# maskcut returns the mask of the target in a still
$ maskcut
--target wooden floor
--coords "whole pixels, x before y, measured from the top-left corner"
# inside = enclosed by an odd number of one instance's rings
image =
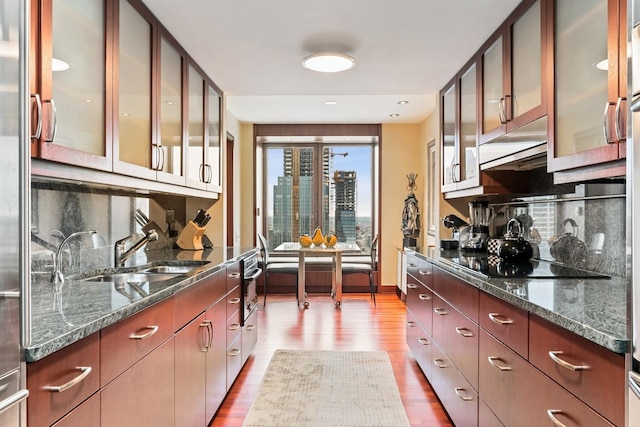
[[[377,294],[377,307],[373,306],[368,294],[344,294],[342,309],[336,309],[330,296],[309,294],[310,307],[305,310],[298,310],[294,296],[270,294],[265,308],[262,307],[262,296],[258,315],[259,337],[256,347],[231,389],[213,421],[211,426],[241,426],[275,349],[322,350],[382,350],[388,353],[393,366],[395,376],[408,418],[412,426],[426,426],[433,427],[453,425],[442,408],[432,389],[414,359],[405,342],[405,306],[394,293]]]

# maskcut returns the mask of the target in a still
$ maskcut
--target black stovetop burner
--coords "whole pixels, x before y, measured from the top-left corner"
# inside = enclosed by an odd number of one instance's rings
[[[582,270],[543,260],[532,260],[521,262],[508,262],[503,260],[499,257],[482,253],[459,253],[452,256],[442,256],[439,258],[447,260],[455,264],[469,269],[486,277],[533,278],[531,279],[542,278],[596,278],[605,279],[610,277],[599,273]]]

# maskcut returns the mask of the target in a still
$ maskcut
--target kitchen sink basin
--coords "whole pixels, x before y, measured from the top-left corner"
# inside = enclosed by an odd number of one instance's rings
[[[183,273],[164,273],[142,272],[132,272],[128,273],[120,273],[99,275],[82,279],[80,281],[95,282],[124,283],[131,283],[154,282],[169,280],[181,275]]]
[[[140,271],[140,273],[149,274],[184,274],[188,273],[196,268],[195,266],[185,265],[160,265],[156,266],[150,267]]]

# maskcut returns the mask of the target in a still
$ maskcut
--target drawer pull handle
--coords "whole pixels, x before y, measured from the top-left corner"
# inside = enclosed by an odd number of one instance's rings
[[[489,355],[488,360],[489,364],[501,371],[511,371],[512,369],[510,366],[502,365],[495,362],[502,359],[498,358],[500,357],[490,356]]]
[[[411,267],[417,267],[417,264],[413,263],[408,263],[408,266]]]
[[[460,387],[455,387],[454,390],[456,394],[461,400],[466,401],[472,401],[474,397],[470,396],[465,396],[461,393],[464,391],[466,391],[465,389]]]
[[[58,386],[44,386],[43,388],[49,391],[58,393],[59,392],[63,392],[83,381],[87,376],[91,373],[92,369],[91,367],[77,367],[74,369],[81,371],[80,375],[79,375],[65,384]]]
[[[233,356],[231,357],[237,356],[240,352],[240,348],[232,348],[228,353],[227,352],[228,356]]]
[[[575,365],[568,362],[557,356],[564,353],[561,351],[549,351],[549,355],[552,360],[556,363],[565,368],[574,371],[580,371],[589,369],[589,365]]]
[[[251,331],[255,329],[255,325],[247,325],[246,328],[247,331]]]
[[[489,319],[495,323],[502,325],[513,324],[513,320],[507,319],[501,319],[497,316],[502,316],[498,313],[489,313],[488,315]]]
[[[238,323],[234,323],[228,326],[228,330],[236,330],[240,328],[240,324]]]
[[[446,368],[448,367],[443,359],[439,358],[434,358],[433,361],[435,365],[439,368]]]
[[[10,407],[16,404],[25,400],[29,395],[29,390],[23,389],[5,399],[0,402],[0,413],[1,413]]]
[[[418,296],[420,300],[425,301],[431,300],[431,296],[427,294],[419,294]]]
[[[240,278],[240,273],[234,272],[236,273],[230,273],[229,276],[231,278],[235,278],[233,279]]]
[[[430,345],[430,341],[427,338],[423,337],[419,337],[418,340],[419,344],[424,345]]]
[[[473,337],[473,333],[466,328],[462,327],[456,327],[455,329],[458,334],[464,337]]]
[[[419,274],[424,276],[428,276],[431,275],[431,272],[427,270],[419,270]]]
[[[412,289],[416,289],[417,287],[417,285],[413,284],[409,283],[411,284],[407,284],[407,288]]]
[[[236,297],[237,298],[233,298],[229,300],[229,304],[239,304],[240,302],[240,298]]]
[[[415,322],[411,321],[407,321],[407,326],[410,327],[415,327]]]
[[[131,334],[129,338],[131,339],[142,340],[146,339],[154,335],[159,329],[159,327],[154,325],[155,326],[148,326],[143,329],[148,329],[148,332],[141,334],[135,333]]]
[[[556,418],[555,414],[562,413],[562,411],[558,410],[548,409],[547,412],[548,417],[549,417],[554,425],[554,426],[559,427],[567,427],[566,425]]]
[[[447,311],[443,308],[434,308],[434,312],[439,315],[447,315]]]

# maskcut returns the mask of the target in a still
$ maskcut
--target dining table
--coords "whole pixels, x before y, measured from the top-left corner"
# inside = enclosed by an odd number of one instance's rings
[[[332,261],[331,288],[331,296],[335,301],[336,308],[342,308],[342,253],[358,253],[362,251],[356,243],[346,242],[337,242],[334,246],[330,247],[323,245],[312,245],[309,247],[304,247],[297,242],[284,242],[275,248],[273,252],[282,252],[297,253],[299,266],[297,287],[298,285],[297,297],[298,307],[302,309],[306,309],[310,306],[307,299],[306,284],[305,266],[307,257],[331,257]]]

